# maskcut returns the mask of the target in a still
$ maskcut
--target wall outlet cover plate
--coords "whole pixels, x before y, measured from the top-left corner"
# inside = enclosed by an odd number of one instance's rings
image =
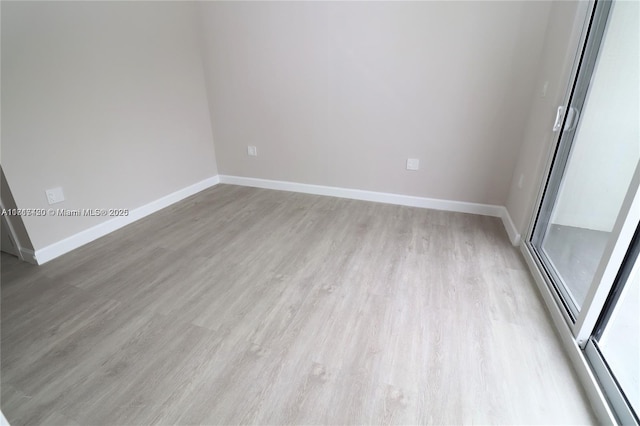
[[[406,168],[408,170],[419,170],[419,159],[413,159],[409,158],[411,159],[407,159]]]
[[[65,200],[64,193],[62,187],[56,187],[58,188],[54,188],[46,190],[46,192],[47,200],[49,204],[53,204],[61,202]]]

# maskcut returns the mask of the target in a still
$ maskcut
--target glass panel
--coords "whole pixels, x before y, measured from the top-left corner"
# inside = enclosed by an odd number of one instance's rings
[[[570,152],[546,227],[541,246],[543,253],[558,276],[563,293],[574,314],[580,311],[609,241],[624,198],[640,156],[640,125],[638,119],[640,115],[639,42],[639,2],[618,1],[613,5],[601,44],[596,65],[588,84],[588,89],[581,112],[574,106],[573,115],[580,117],[572,139]],[[565,126],[565,133],[571,132],[571,119],[570,115]]]
[[[598,346],[612,373],[636,414],[640,412],[640,318],[638,312],[640,312],[640,277],[638,261],[636,257],[635,264],[629,277],[615,306],[598,342]]]

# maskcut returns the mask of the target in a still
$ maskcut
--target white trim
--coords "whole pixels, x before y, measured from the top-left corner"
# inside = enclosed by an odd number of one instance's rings
[[[35,258],[38,264],[43,264],[51,260],[99,238],[127,225],[203,190],[218,184],[220,180],[218,176],[213,176],[144,205],[135,209],[131,210],[129,216],[118,217],[99,224],[41,249],[35,251]]]
[[[501,218],[509,238],[514,245],[519,245],[520,236],[508,212],[504,206],[437,199],[381,192],[289,182],[237,176],[220,175],[209,178],[130,211],[129,216],[115,218],[102,223],[38,250],[34,253],[23,249],[21,252],[27,261],[42,264],[71,251],[183,199],[219,183],[328,196],[383,203],[496,217]]]
[[[20,260],[28,262],[33,264],[37,264],[33,250],[27,249],[22,247],[16,236],[17,235],[13,226],[10,220],[4,215],[2,218],[3,223],[6,225],[8,231],[8,235],[14,247],[17,252],[16,254]],[[0,207],[3,211],[5,207],[3,203],[0,199]]]
[[[38,264],[34,251],[29,249],[23,248],[22,247],[19,249],[21,260],[22,260],[32,264]]]
[[[1,410],[0,413],[0,426],[10,426],[10,425],[6,418],[2,412]]]
[[[497,217],[503,217],[503,206],[447,200],[429,198],[371,191],[291,182],[225,175],[220,175],[220,183],[228,184],[310,194],[321,195],[399,205],[474,214]]]
[[[617,424],[616,418],[608,404],[605,396],[602,391],[582,350],[578,345],[568,324],[545,279],[540,271],[540,267],[535,260],[527,244],[521,244],[521,251],[523,255],[557,331],[561,342],[570,359],[579,379],[582,384],[596,416],[601,424]]]
[[[11,243],[13,251],[11,254],[18,256],[22,261],[21,247],[17,240],[16,236],[15,231],[11,223],[8,219],[4,214],[1,218],[2,222],[6,227],[7,235]],[[5,207],[0,199],[0,209],[4,211]],[[5,250],[10,249],[5,247]]]
[[[609,396],[608,400],[615,411],[617,419],[621,425],[638,425],[634,418],[634,415],[631,406],[625,402],[625,397],[623,392],[616,382],[604,358],[604,356],[596,346],[595,340],[590,338],[584,349],[584,355],[589,362],[595,375],[598,379],[601,387]]]
[[[502,207],[502,213],[500,216],[502,220],[505,229],[513,246],[520,246],[521,236],[510,215],[506,207]]]

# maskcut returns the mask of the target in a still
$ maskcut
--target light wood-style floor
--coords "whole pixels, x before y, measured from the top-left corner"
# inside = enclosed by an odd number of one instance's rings
[[[219,185],[38,268],[2,255],[1,332],[1,407],[11,424],[145,425],[150,424],[533,424],[583,424],[595,421],[519,253],[510,244],[499,220],[494,218],[227,185]]]

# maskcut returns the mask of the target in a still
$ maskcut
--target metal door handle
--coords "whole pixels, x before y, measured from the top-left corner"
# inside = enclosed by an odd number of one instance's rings
[[[553,128],[553,132],[558,132],[561,128],[563,115],[564,107],[560,105],[557,109],[555,120]]]
[[[569,108],[567,113],[567,117],[563,131],[569,131],[574,130],[577,124],[579,116],[579,112],[576,108],[570,107]],[[553,128],[553,132],[557,132],[561,129],[564,116],[564,107],[560,105],[557,109],[556,115]]]

